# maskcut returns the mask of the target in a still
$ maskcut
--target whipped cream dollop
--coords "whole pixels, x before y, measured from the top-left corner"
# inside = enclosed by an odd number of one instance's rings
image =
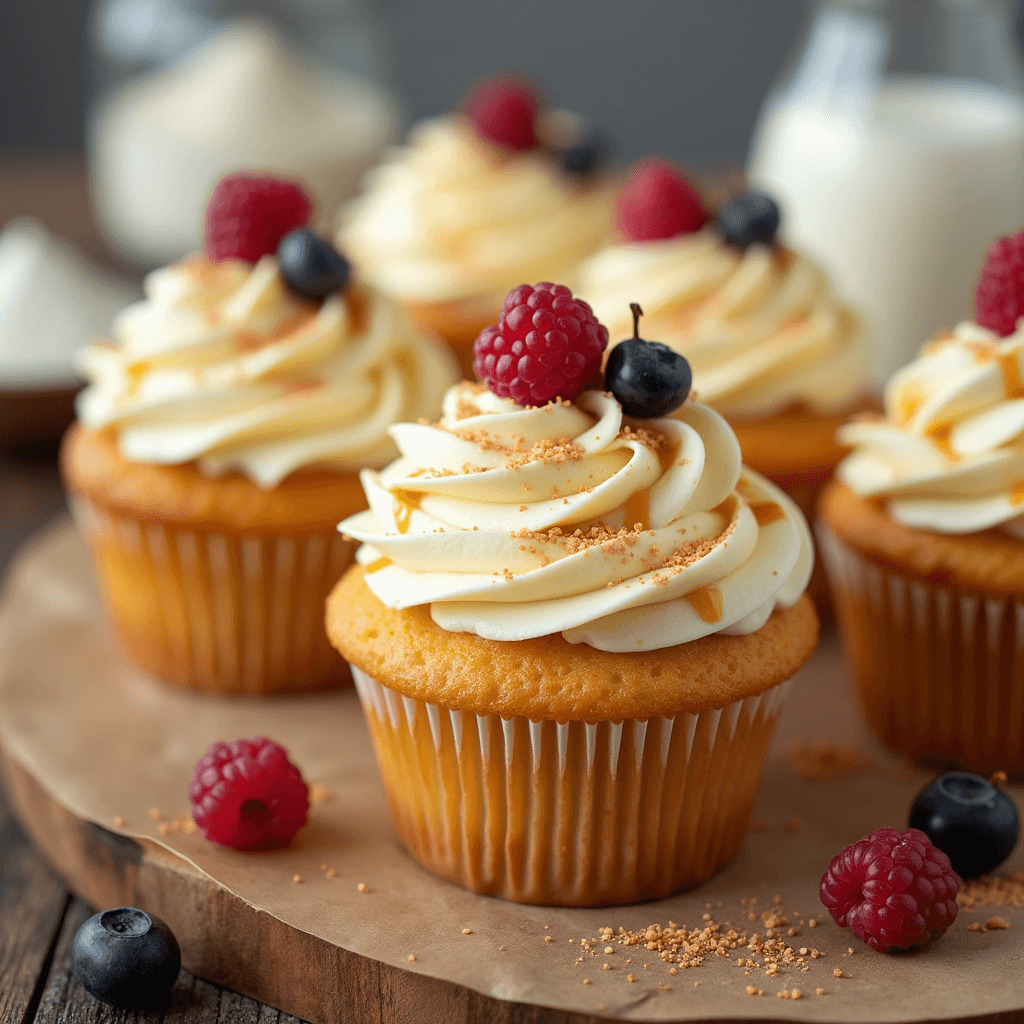
[[[499,640],[519,640],[561,632],[566,640],[609,651],[643,651],[677,645],[717,632],[739,634],[757,631],[777,607],[792,606],[804,592],[814,560],[807,526],[794,502],[768,481],[742,466],[737,438],[721,415],[702,405],[685,404],[674,419],[628,420],[611,394],[587,390],[575,401],[523,408],[464,382],[447,392],[439,424],[398,424],[390,429],[402,456],[383,471],[361,474],[370,510],[346,519],[338,529],[362,543],[356,559],[366,567],[368,586],[386,606],[398,609],[429,603],[433,620],[442,628]]]
[[[610,229],[610,193],[604,184],[579,183],[560,170],[555,161],[541,150],[510,153],[479,139],[464,117],[452,115],[423,122],[412,130],[408,142],[366,178],[364,194],[343,211],[340,242],[365,277],[387,293],[408,301],[435,302],[494,295],[499,306],[506,292],[520,283],[564,279],[573,267],[604,243]]]
[[[577,293],[591,303],[599,320],[608,327],[613,344],[632,335],[630,302],[638,302],[644,310],[643,337],[670,345],[688,358],[694,373],[694,385],[702,400],[733,418],[759,418],[798,404],[823,413],[844,410],[865,387],[868,362],[867,341],[863,321],[836,297],[821,269],[801,255],[785,248],[753,245],[743,251],[727,245],[713,225],[701,231],[669,239],[612,245],[586,261],[576,274]]]
[[[397,453],[387,431],[393,422],[437,414],[445,390],[457,379],[454,361],[442,343],[417,331],[394,302],[357,284],[319,304],[296,296],[285,285],[273,256],[266,256],[254,266],[236,261],[213,263],[199,257],[152,272],[145,281],[145,299],[121,312],[113,328],[119,344],[95,343],[84,349],[79,364],[90,383],[78,400],[79,419],[89,429],[116,428],[120,452],[129,460],[172,465],[197,460],[202,469],[214,476],[238,469],[263,486],[271,488],[299,467],[319,466],[348,471],[386,464]]]
[[[1024,539],[1024,330],[1003,339],[974,323],[966,323],[926,344],[918,358],[895,374],[885,388],[885,417],[861,417],[842,428],[839,439],[855,449],[836,470],[839,478],[861,497],[883,499],[891,517],[906,525],[948,534],[964,534],[995,528]]]

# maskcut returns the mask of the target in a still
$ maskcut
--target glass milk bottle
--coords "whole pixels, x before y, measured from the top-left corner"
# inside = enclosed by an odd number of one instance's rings
[[[801,48],[784,79],[764,104],[751,150],[750,180],[774,194],[783,206],[786,238],[819,259],[832,274],[836,285],[861,307],[872,328],[876,346],[872,372],[880,382],[911,358],[933,333],[972,315],[974,286],[988,242],[1024,227],[1024,77],[1013,29],[1015,0],[827,0],[816,7]]]

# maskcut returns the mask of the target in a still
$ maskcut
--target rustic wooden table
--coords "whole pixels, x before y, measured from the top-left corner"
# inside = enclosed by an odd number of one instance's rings
[[[78,984],[69,967],[72,936],[92,911],[74,895],[25,837],[0,787],[0,1024],[26,1024],[59,1021],[63,1024],[132,1022],[188,1021],[192,1024],[294,1021],[298,1019],[182,972],[167,1010],[151,1013],[128,1013],[99,1004]],[[0,228],[12,217],[29,213],[97,259],[108,256],[89,215],[84,169],[76,160],[0,160]],[[0,582],[17,550],[31,534],[65,509],[56,467],[56,444],[43,444],[0,452]]]

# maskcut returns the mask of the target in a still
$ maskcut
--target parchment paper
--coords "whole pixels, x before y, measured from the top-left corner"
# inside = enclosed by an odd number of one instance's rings
[[[917,954],[878,955],[833,923],[818,902],[817,884],[832,854],[878,825],[904,826],[911,796],[929,776],[900,766],[871,744],[853,706],[836,639],[830,636],[793,684],[754,816],[758,824],[735,863],[701,888],[663,901],[625,908],[573,910],[526,907],[474,895],[434,878],[404,855],[392,833],[355,694],[267,702],[216,700],[169,691],[122,662],[104,623],[84,549],[68,524],[37,541],[13,571],[0,611],[0,740],[69,809],[108,828],[164,845],[242,898],[295,927],[388,964],[446,979],[498,997],[631,1020],[771,1018],[837,1022],[930,1020],[1019,1010],[1023,1005],[1024,910],[964,910],[942,942]],[[285,744],[309,781],[326,785],[332,796],[313,807],[310,823],[289,850],[270,853],[235,853],[183,832],[162,835],[150,808],[171,816],[188,812],[187,785],[193,764],[212,741],[267,734]],[[750,927],[741,901],[758,896],[760,909],[778,893],[785,909],[823,922],[788,941],[823,951],[808,973],[789,967],[773,979],[758,971],[748,978],[732,959],[716,957],[672,976],[656,954],[620,949],[576,965],[581,937],[597,938],[601,926],[636,928],[657,922],[700,926],[704,914]],[[800,779],[783,753],[793,741],[824,740],[859,743],[874,767],[829,782]],[[997,914],[1011,923],[1010,930],[968,932],[967,925]],[[799,1002],[777,998],[780,990],[802,989]],[[1005,870],[1022,870],[1024,859],[1019,849]],[[746,994],[748,983],[764,991],[761,997]]]

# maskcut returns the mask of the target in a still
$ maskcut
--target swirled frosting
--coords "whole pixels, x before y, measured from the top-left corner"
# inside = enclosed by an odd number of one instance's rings
[[[296,297],[285,285],[272,255],[255,264],[190,260],[155,271],[146,278],[144,300],[124,310],[113,325],[118,344],[99,341],[83,349],[80,367],[90,383],[77,402],[80,421],[90,429],[116,428],[120,452],[132,462],[176,464],[197,460],[203,470],[215,475],[238,469],[264,487],[272,487],[299,467],[318,466],[347,470],[386,464],[397,453],[386,429],[395,421],[437,414],[444,393],[457,377],[453,361],[441,343],[417,332],[394,302],[358,285],[318,303]]]
[[[408,142],[366,178],[366,191],[343,212],[340,242],[365,277],[383,291],[406,301],[437,302],[493,295],[498,309],[507,290],[525,281],[563,280],[573,267],[603,244],[610,229],[610,195],[603,185],[575,184],[540,150],[508,154],[480,140],[463,118],[453,115],[424,122],[412,131]]]
[[[794,502],[769,482],[742,466],[737,440],[724,419],[707,407],[687,403],[674,419],[627,420],[612,395],[587,390],[575,401],[525,409],[465,382],[448,391],[439,424],[399,424],[391,430],[402,456],[383,471],[361,475],[370,510],[346,519],[338,528],[362,544],[356,558],[366,567],[368,586],[384,604],[395,609],[430,603],[432,618],[442,628],[499,640],[520,640],[559,632],[569,641],[609,651],[642,651],[678,645],[712,633],[751,633],[763,626],[775,608],[794,604],[807,586],[813,558],[808,528]]]
[[[608,326],[613,344],[632,334],[629,302],[638,302],[644,311],[642,336],[671,345],[687,357],[694,372],[694,385],[701,399],[730,417],[759,418],[798,404],[826,413],[845,409],[864,387],[867,371],[866,336],[862,320],[835,297],[822,270],[802,256],[785,248],[754,245],[743,251],[726,245],[713,226],[701,231],[668,239],[610,246],[585,262],[578,272],[576,291],[591,303],[600,321]]]
[[[896,373],[885,388],[885,417],[861,417],[841,429],[840,439],[855,449],[838,467],[837,476],[860,496],[883,500],[891,516],[905,525],[950,534],[962,534],[997,528],[1024,539],[1024,331],[1003,339],[974,323],[966,323],[926,344],[918,358]]]

